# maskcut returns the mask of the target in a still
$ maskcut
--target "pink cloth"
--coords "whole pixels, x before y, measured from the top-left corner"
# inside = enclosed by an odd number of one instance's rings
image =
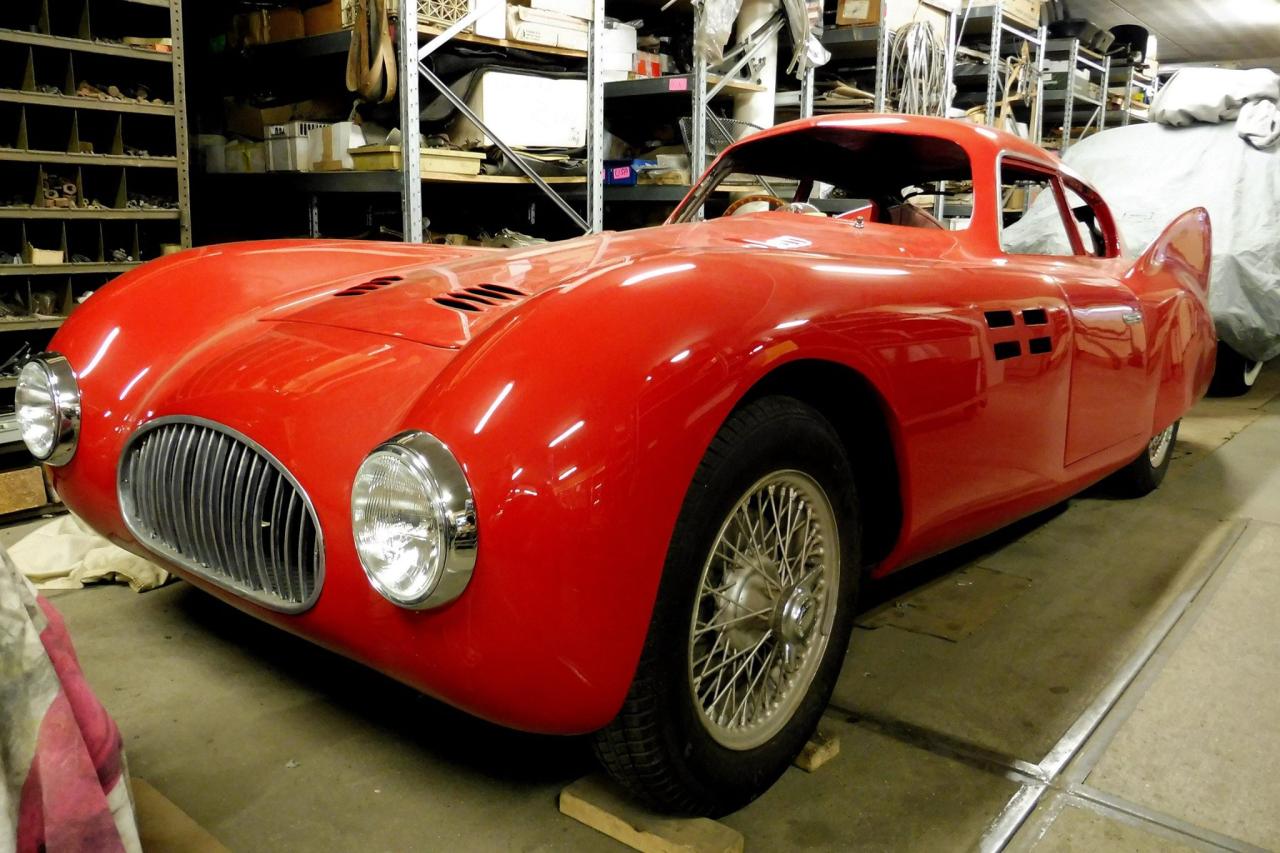
[[[45,599],[37,597],[0,548],[0,669],[7,682],[0,686],[0,764],[0,781],[7,789],[0,792],[0,813],[0,849],[5,847],[6,833],[20,851],[67,853],[71,851],[122,851],[137,848],[136,829],[128,802],[120,732],[86,682],[62,618]]]

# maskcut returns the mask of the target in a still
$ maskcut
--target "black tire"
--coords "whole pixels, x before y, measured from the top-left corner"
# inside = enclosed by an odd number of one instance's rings
[[[604,768],[632,794],[662,811],[690,815],[718,816],[741,807],[768,789],[787,768],[814,731],[833,691],[850,638],[860,569],[858,509],[850,464],[834,428],[815,409],[788,397],[766,397],[749,404],[732,414],[710,445],[686,495],[674,531],[643,652],[624,706],[613,722],[595,736],[595,751]],[[736,750],[720,745],[703,724],[693,698],[690,657],[691,625],[706,563],[722,526],[744,495],[763,478],[780,471],[800,471],[818,484],[830,504],[838,537],[840,562],[834,620],[808,690],[780,730],[758,747]]]
[[[1135,460],[1112,476],[1109,482],[1119,496],[1135,498],[1147,495],[1158,487],[1166,475],[1175,447],[1180,420],[1171,425],[1167,445],[1157,461],[1153,463],[1150,443]],[[1153,444],[1160,435],[1152,438]]]
[[[1236,397],[1245,395],[1252,387],[1258,374],[1258,362],[1247,359],[1219,340],[1215,370],[1208,391],[1209,396],[1222,397]]]

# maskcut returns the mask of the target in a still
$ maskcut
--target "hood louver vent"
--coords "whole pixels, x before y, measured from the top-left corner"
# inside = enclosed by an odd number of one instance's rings
[[[477,286],[458,290],[433,298],[436,303],[452,309],[469,312],[480,312],[492,306],[515,301],[528,295],[521,291],[501,285],[493,284],[482,284]]]
[[[337,292],[333,296],[340,297],[361,296],[370,293],[394,283],[402,280],[402,276],[391,275],[374,278],[368,281]]]

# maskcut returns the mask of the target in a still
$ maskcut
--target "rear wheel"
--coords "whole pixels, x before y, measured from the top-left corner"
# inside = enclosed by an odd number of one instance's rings
[[[817,411],[789,398],[767,397],[733,414],[708,449],[685,499],[672,540],[642,657],[621,713],[596,739],[596,752],[605,768],[630,791],[661,810],[715,816],[739,808],[767,789],[787,767],[811,735],[834,687],[851,631],[858,562],[856,502],[849,463],[833,428]]]
[[[1221,341],[1218,344],[1216,367],[1208,392],[1211,396],[1228,397],[1241,396],[1247,393],[1253,386],[1262,369],[1263,363],[1246,358]]]
[[[1157,434],[1150,440],[1146,449],[1138,458],[1112,476],[1111,481],[1117,492],[1126,497],[1142,497],[1156,489],[1166,475],[1171,460],[1180,422],[1177,421]]]

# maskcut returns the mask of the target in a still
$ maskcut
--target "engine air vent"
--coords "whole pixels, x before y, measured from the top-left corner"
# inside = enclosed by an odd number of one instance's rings
[[[433,301],[445,307],[468,312],[479,312],[496,305],[513,302],[529,294],[507,286],[487,283],[450,292],[441,296],[434,297]]]
[[[339,297],[361,296],[370,293],[394,283],[402,280],[402,276],[390,275],[375,278],[337,292],[333,295]]]

